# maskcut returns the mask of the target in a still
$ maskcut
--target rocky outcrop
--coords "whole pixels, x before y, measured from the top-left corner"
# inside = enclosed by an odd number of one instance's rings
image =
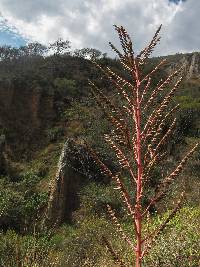
[[[19,150],[21,155],[25,151],[30,151],[31,147],[41,142],[42,142],[42,137],[46,128],[50,128],[53,124],[56,117],[56,111],[54,105],[54,95],[49,91],[40,89],[42,88],[26,88],[25,85],[21,84],[17,81],[13,81],[12,83],[4,83],[0,82],[0,127],[6,130],[6,136],[7,144],[12,152]]]
[[[167,56],[166,58],[169,63],[166,69],[167,73],[172,73],[172,72],[180,67],[182,67],[183,73],[184,78],[189,79],[192,77],[195,77],[200,78],[200,53],[196,52],[188,54],[182,54],[171,56]]]
[[[187,77],[190,78],[193,76],[200,77],[200,54],[198,53],[193,53],[191,57],[191,62],[188,67],[188,72]]]
[[[75,210],[79,207],[79,200],[78,193],[82,185],[87,183],[90,179],[94,180],[101,179],[101,175],[102,176],[88,150],[83,144],[75,142],[73,139],[68,139],[64,145],[59,160],[57,172],[55,177],[52,181],[51,185],[49,201],[47,209],[46,219],[47,225],[59,225],[65,221],[70,221],[72,213]]]

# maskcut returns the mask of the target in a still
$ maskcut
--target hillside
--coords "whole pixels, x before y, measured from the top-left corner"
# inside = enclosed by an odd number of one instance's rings
[[[69,52],[51,55],[36,53],[20,54],[20,50],[14,54],[11,47],[5,58],[5,50],[1,49],[0,74],[0,143],[1,148],[0,161],[0,225],[1,229],[0,236],[0,266],[21,266],[20,262],[16,265],[12,265],[11,261],[27,255],[27,266],[32,266],[31,260],[36,261],[33,255],[31,244],[35,244],[35,252],[38,256],[38,261],[42,258],[46,259],[42,266],[64,266],[114,266],[106,257],[99,236],[103,230],[104,235],[109,235],[112,231],[112,227],[106,213],[105,208],[107,203],[112,203],[128,229],[129,225],[126,220],[122,206],[110,180],[105,178],[98,169],[85,145],[85,141],[98,150],[101,158],[115,170],[115,161],[100,137],[111,129],[102,111],[98,107],[91,93],[88,83],[89,78],[97,83],[108,97],[112,98],[115,93],[110,83],[102,79],[101,75],[92,63],[81,54]],[[155,75],[154,84],[178,67],[182,65],[184,78],[177,93],[174,98],[174,102],[180,104],[180,108],[177,114],[177,125],[174,135],[166,146],[170,156],[165,159],[164,166],[174,166],[186,149],[200,138],[200,53],[196,52],[189,54],[178,54],[165,57],[167,61],[159,74]],[[172,187],[172,192],[160,206],[155,206],[152,215],[166,216],[167,207],[171,207],[176,193],[185,190],[187,196],[185,205],[178,216],[171,224],[176,226],[172,236],[166,231],[166,238],[168,245],[164,248],[165,240],[161,240],[154,252],[148,260],[154,262],[158,254],[162,252],[170,262],[175,262],[169,251],[173,252],[173,245],[178,247],[183,261],[194,254],[194,264],[185,266],[199,266],[194,249],[198,249],[198,236],[194,237],[194,230],[192,226],[199,227],[199,202],[200,194],[199,189],[200,152],[198,151],[180,178]],[[96,59],[101,65],[109,66],[118,73],[125,74],[118,60],[109,58],[96,52]],[[185,250],[181,233],[182,229],[185,234],[186,242],[191,243],[191,253]],[[154,66],[163,57],[150,59],[146,71]],[[149,189],[153,190],[156,186],[159,169],[153,178]],[[117,246],[125,252],[125,247],[120,248],[120,242],[113,232],[113,238]],[[180,266],[157,263],[153,266]],[[159,218],[155,216],[152,223],[156,225]],[[9,250],[12,255],[13,259],[9,259]],[[190,218],[189,226],[187,217]],[[176,245],[173,240],[178,240]],[[125,255],[129,257],[127,251]]]

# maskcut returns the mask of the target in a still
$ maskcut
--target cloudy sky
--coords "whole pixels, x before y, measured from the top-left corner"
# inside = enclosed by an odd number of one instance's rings
[[[200,0],[188,0],[184,1],[178,0],[56,0],[0,0],[0,45],[6,44],[16,46],[22,45],[28,42],[35,41],[46,44],[60,38],[67,39],[71,41],[73,48],[93,47],[99,49],[104,52],[109,52],[108,41],[117,42],[116,36],[113,29],[113,24],[124,25],[132,37],[134,41],[136,51],[142,48],[148,42],[159,25],[163,24],[161,44],[157,50],[156,54],[170,54],[180,52],[200,51]]]

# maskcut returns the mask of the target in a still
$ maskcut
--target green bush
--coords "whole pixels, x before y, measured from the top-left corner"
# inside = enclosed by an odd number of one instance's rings
[[[118,212],[122,211],[122,205],[119,196],[118,191],[113,188],[113,184],[107,185],[99,183],[91,182],[86,186],[82,189],[80,197],[81,207],[80,207],[82,212],[84,211],[85,215],[101,215],[106,214],[106,209],[107,211],[106,205],[109,204],[113,206]]]
[[[56,89],[56,91],[59,95],[64,96],[75,97],[78,93],[76,89],[76,81],[74,80],[72,80],[64,78],[56,78],[54,81],[54,85]]]
[[[92,216],[81,222],[81,224],[76,228],[70,228],[70,230],[68,226],[63,226],[62,230],[66,236],[62,242],[62,246],[64,250],[64,255],[62,265],[64,267],[72,267],[87,266],[94,267],[92,266],[105,267],[112,267],[117,266],[113,263],[112,259],[105,249],[105,245],[102,241],[102,237],[103,235],[108,238],[112,236],[113,239],[116,240],[117,236],[116,232],[111,224],[104,218],[99,218]]]
[[[47,266],[55,267],[60,266],[61,252],[55,248],[55,245],[49,237],[48,235],[40,237],[36,235],[36,234],[32,236],[28,235],[22,236],[18,235],[15,231],[7,231],[6,233],[0,232],[0,267],[49,267]]]
[[[9,177],[5,177],[0,179],[0,223],[1,227],[7,228],[9,227],[17,229],[21,229],[29,224],[34,219],[37,217],[41,210],[46,204],[48,200],[48,193],[44,192],[37,192],[36,187],[38,182],[42,178],[31,172],[26,172],[21,176],[17,182],[10,181]]]
[[[64,236],[62,241],[57,237],[61,246],[65,252],[64,254],[65,266],[68,267],[72,266],[76,267],[81,266],[108,267],[117,266],[113,262],[111,256],[102,241],[102,236],[105,236],[108,240],[112,240],[113,247],[130,266],[134,260],[132,257],[132,251],[130,247],[128,248],[111,222],[105,218],[93,215],[82,220],[81,221],[77,220],[77,227],[64,226],[61,230],[62,236]],[[152,248],[144,259],[144,267],[195,267],[199,266],[200,236],[199,230],[200,226],[199,218],[200,214],[200,208],[185,207],[180,210],[178,215],[174,218],[162,234],[158,238]],[[154,215],[151,219],[150,229],[153,230],[167,217],[168,211],[163,215]],[[131,236],[133,235],[133,230],[131,224],[125,221],[122,224],[126,232]],[[147,229],[147,224],[143,227]]]
[[[50,143],[51,142],[55,142],[61,137],[65,134],[64,133],[63,127],[56,127],[49,129],[45,132],[47,132],[47,137]]]
[[[162,235],[158,238],[149,254],[145,259],[145,266],[152,267],[195,267],[199,266],[200,262],[200,258],[199,254],[200,248],[200,231],[199,233],[200,225],[200,220],[199,222],[200,214],[200,209],[198,208],[186,207],[181,209],[180,213],[172,220],[168,227]],[[164,219],[157,215],[153,221],[153,228],[160,222]],[[161,217],[165,217],[167,214],[165,215]]]

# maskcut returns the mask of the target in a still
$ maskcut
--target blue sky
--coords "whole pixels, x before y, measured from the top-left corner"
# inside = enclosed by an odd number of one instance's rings
[[[13,26],[11,26],[7,25],[7,22],[5,18],[1,17],[0,22],[0,46],[5,45],[17,47],[25,45],[27,43],[27,39],[19,34],[18,35],[18,30]]]
[[[22,46],[26,44],[26,39],[21,36],[17,34],[15,34],[11,31],[7,30],[8,31],[0,31],[0,43],[1,47],[3,45],[8,45],[16,47]]]
[[[99,49],[104,52],[109,52],[108,41],[116,42],[117,39],[113,31],[112,24],[124,25],[135,41],[135,47],[136,51],[143,47],[151,38],[157,28],[161,23],[164,25],[162,31],[162,42],[156,54],[171,54],[179,52],[185,52],[200,51],[200,25],[199,21],[200,5],[200,1],[194,0],[181,1],[181,0],[102,0],[42,0],[0,0],[0,38],[0,45],[7,45],[18,46],[23,45],[27,42],[36,41],[45,44],[54,41],[59,38],[70,40],[73,48],[93,47]]]

